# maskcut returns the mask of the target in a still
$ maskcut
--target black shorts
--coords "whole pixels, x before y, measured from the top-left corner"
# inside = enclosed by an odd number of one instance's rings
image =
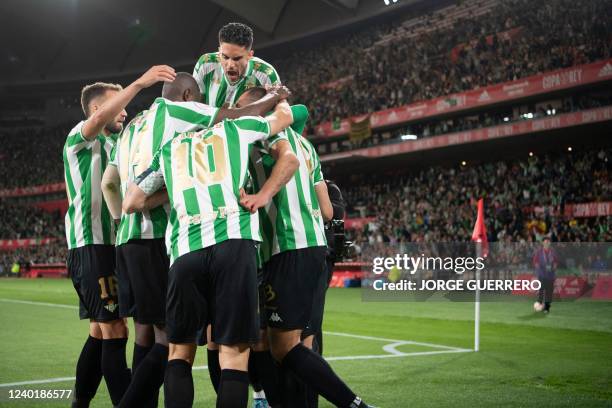
[[[263,278],[263,270],[259,268],[257,272],[258,292],[258,306],[260,326],[262,330],[267,328],[266,313],[264,313],[265,305],[265,298]]]
[[[116,251],[117,273],[119,292],[119,317],[133,317],[136,322],[143,324],[154,324],[161,325],[165,324],[165,315],[169,262],[164,239],[133,239],[117,247]]]
[[[117,281],[115,273],[115,247],[111,245],[88,245],[68,250],[67,269],[79,298],[79,315],[81,319],[88,319],[99,322],[106,322],[119,319],[118,295],[117,290]]]
[[[185,254],[176,259],[169,271],[166,316],[166,325],[169,343],[195,343],[199,331],[209,323],[212,325],[212,341],[219,344],[228,345],[243,343],[256,343],[259,338],[259,328],[256,259],[256,248],[253,240],[230,239],[209,247]]]
[[[263,296],[265,296],[264,305],[264,311],[268,327],[287,329],[298,329],[307,330],[313,333],[321,329],[323,307],[327,282],[327,274],[325,264],[326,247],[312,247],[302,249],[287,251],[273,256],[264,266],[264,275]]]

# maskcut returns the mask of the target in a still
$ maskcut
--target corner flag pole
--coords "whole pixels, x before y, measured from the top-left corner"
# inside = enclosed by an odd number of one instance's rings
[[[486,228],[484,220],[484,204],[483,199],[479,199],[478,204],[478,209],[477,218],[472,236],[472,241],[476,242],[476,256],[486,258],[488,255],[488,241],[486,232]],[[480,322],[480,292],[478,283],[480,279],[480,270],[476,269],[475,278],[477,283],[475,293],[474,343],[474,351],[479,351],[480,337],[480,332],[479,328]]]

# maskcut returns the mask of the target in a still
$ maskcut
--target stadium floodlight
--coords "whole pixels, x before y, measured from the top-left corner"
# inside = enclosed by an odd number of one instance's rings
[[[571,146],[570,146],[567,148],[568,152],[572,152],[572,150],[573,150]]]
[[[510,120],[509,117],[504,117],[503,120],[504,122],[508,122]]]
[[[385,5],[388,6],[393,3],[393,4],[397,3],[398,0],[384,0]]]
[[[419,137],[417,135],[411,134],[408,134],[400,136],[401,140],[415,140]]]

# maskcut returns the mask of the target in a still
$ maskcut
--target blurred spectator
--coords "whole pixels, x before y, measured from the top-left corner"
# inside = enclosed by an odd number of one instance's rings
[[[474,201],[485,196],[489,241],[540,241],[545,234],[551,234],[554,241],[612,241],[612,217],[566,219],[562,216],[553,216],[548,213],[536,214],[532,209],[537,206],[551,206],[561,212],[566,203],[612,201],[612,185],[609,178],[612,149],[528,157],[524,160],[506,161],[454,168],[432,167],[416,173],[397,172],[354,176],[350,180],[339,180],[339,184],[346,187],[347,212],[349,217],[375,217],[363,230],[353,231],[353,240],[359,243],[446,242],[459,242],[470,240],[475,214]]]
[[[0,225],[0,239],[46,238],[51,237],[64,239],[65,235],[64,230],[64,222],[63,218],[58,212],[50,213],[28,205],[20,205],[12,204],[4,200],[0,200],[0,212],[2,215],[2,222]]]
[[[297,100],[311,108],[311,125],[362,113],[371,112],[492,84],[514,80],[539,73],[609,58],[612,54],[612,3],[608,0],[549,0],[537,2],[526,0],[497,1],[483,16],[471,13],[466,17],[449,21],[447,25],[432,14],[420,17],[422,26],[435,28],[421,31],[419,35],[408,31],[397,21],[376,26],[351,35],[344,36],[305,51],[299,51],[288,57],[284,56],[274,63],[285,83],[292,89]],[[515,28],[518,34],[512,36],[497,35]],[[385,34],[392,38],[388,42],[378,45]],[[462,2],[464,7],[479,3],[474,1]]]

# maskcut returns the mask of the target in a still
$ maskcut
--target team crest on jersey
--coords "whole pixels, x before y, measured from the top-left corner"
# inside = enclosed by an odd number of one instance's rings
[[[252,88],[256,86],[256,78],[254,77],[249,77],[245,85],[246,89]]]

